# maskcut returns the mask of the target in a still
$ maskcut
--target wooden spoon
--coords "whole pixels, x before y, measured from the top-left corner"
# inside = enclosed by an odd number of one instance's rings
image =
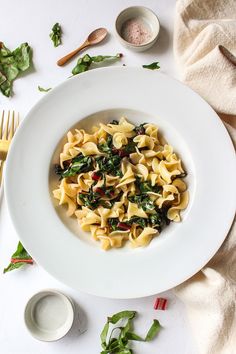
[[[76,49],[57,61],[57,65],[61,66],[65,64],[67,62],[80,51],[85,48],[99,43],[107,36],[108,32],[105,28],[98,28],[89,34],[89,35],[85,41],[80,47]]]

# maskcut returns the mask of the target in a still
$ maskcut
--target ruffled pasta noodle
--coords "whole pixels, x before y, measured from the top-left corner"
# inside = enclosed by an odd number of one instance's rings
[[[76,129],[67,133],[67,141],[60,155],[60,161],[56,168],[56,172],[61,178],[57,189],[53,191],[54,197],[59,201],[59,205],[67,205],[67,216],[76,216],[82,230],[91,233],[93,239],[99,242],[104,250],[122,247],[127,241],[134,247],[146,246],[156,236],[172,221],[177,222],[181,221],[181,211],[187,207],[189,200],[187,186],[183,179],[186,174],[182,166],[181,160],[173,150],[172,146],[168,144],[158,132],[158,128],[153,124],[143,124],[136,126],[128,122],[123,116],[119,121],[113,121],[108,124],[100,124],[92,129],[91,134],[82,129]]]

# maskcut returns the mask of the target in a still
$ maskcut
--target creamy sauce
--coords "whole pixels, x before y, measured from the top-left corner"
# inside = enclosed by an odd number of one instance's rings
[[[55,330],[61,327],[66,322],[67,316],[67,311],[66,306],[62,299],[54,295],[47,295],[38,301],[34,308],[33,315],[33,319],[36,326],[42,330],[49,331]]]

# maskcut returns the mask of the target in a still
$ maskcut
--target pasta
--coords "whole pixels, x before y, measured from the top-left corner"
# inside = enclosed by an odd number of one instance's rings
[[[67,216],[76,216],[83,231],[90,232],[94,240],[98,241],[104,250],[122,247],[127,241],[134,247],[146,246],[156,236],[172,221],[177,222],[181,221],[181,211],[187,207],[189,198],[186,184],[183,179],[186,175],[180,159],[169,144],[161,137],[156,126],[148,123],[136,126],[128,122],[123,116],[119,121],[113,121],[107,125],[100,123],[98,127],[92,127],[92,135],[79,128],[67,133],[67,141],[60,155],[60,162],[55,167],[55,171],[60,177],[60,182],[57,189],[53,191],[54,198],[58,200],[60,205],[67,205]]]

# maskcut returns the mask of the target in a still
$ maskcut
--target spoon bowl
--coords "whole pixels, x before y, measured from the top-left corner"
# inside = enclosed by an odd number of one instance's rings
[[[78,53],[85,48],[90,46],[98,44],[103,41],[106,37],[108,33],[107,29],[103,28],[98,28],[91,32],[87,38],[81,46],[68,54],[57,61],[57,65],[62,66],[75,56]]]
[[[99,28],[90,33],[87,39],[87,41],[91,44],[89,45],[94,45],[99,43],[106,38],[106,37],[108,33],[107,29],[103,28]]]

